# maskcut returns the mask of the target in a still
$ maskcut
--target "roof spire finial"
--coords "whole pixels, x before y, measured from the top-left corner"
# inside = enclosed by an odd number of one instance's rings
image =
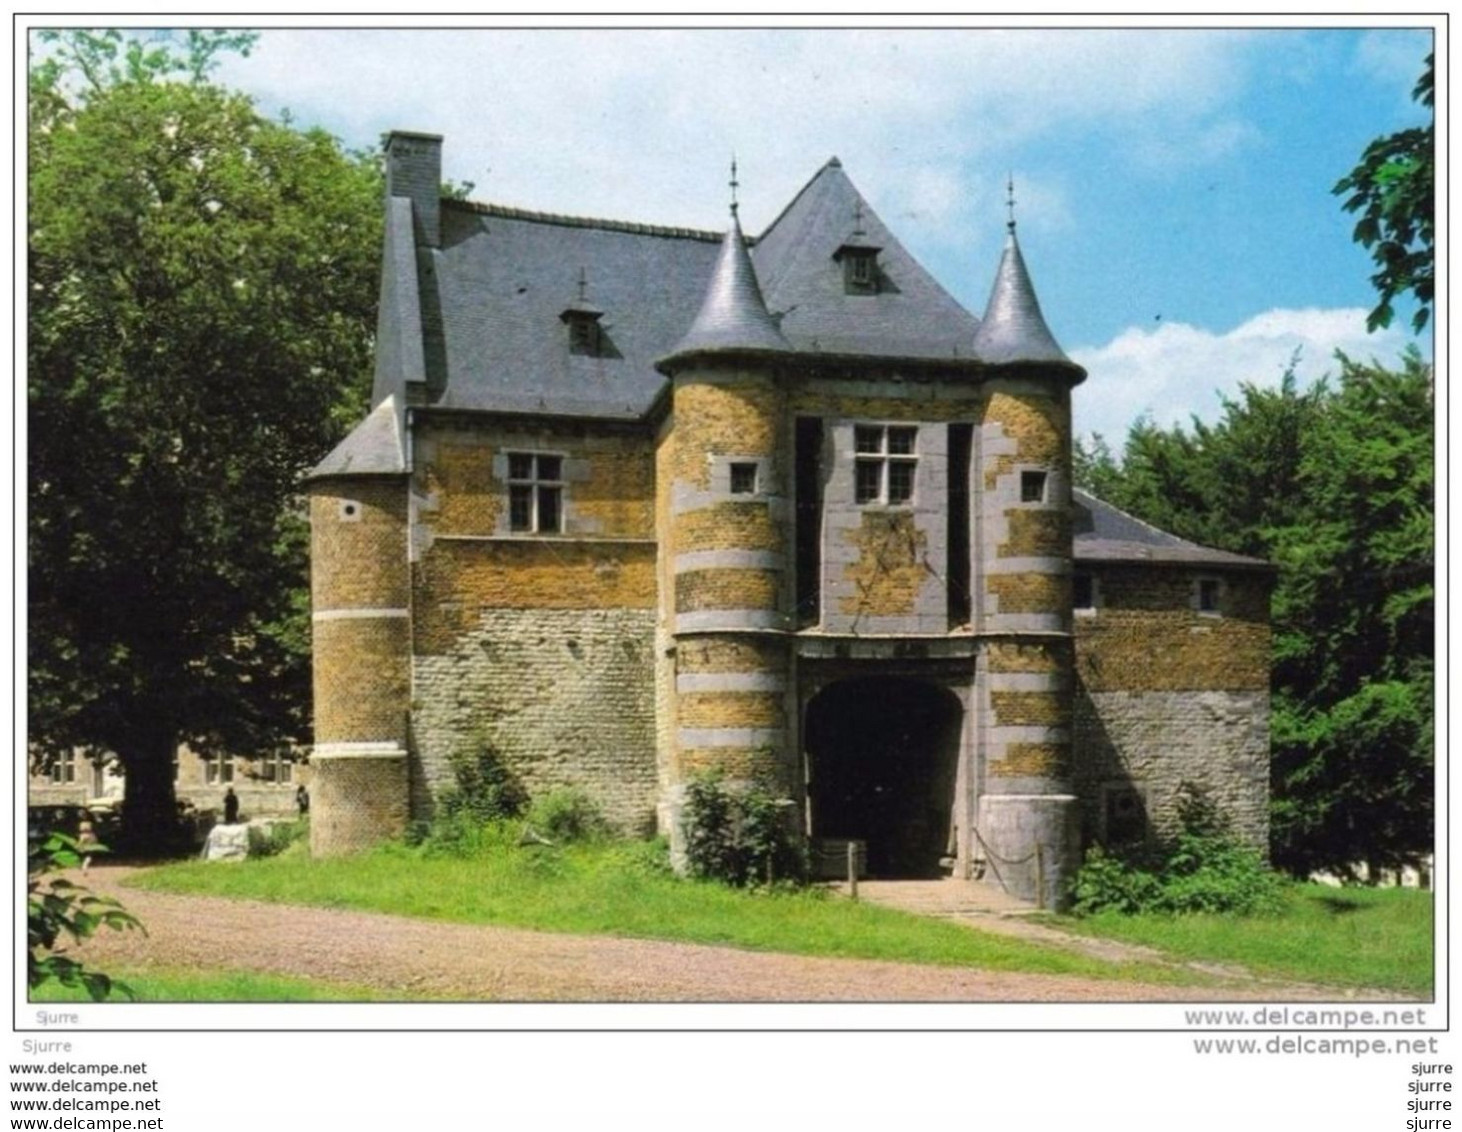
[[[855,203],[855,221],[854,236],[862,236],[866,235],[863,226],[863,203],[860,197]]]
[[[1015,201],[1013,179],[1013,172],[1008,174],[1007,189],[1007,207],[1008,211],[1007,230],[1012,233],[1015,231],[1016,224],[1014,215]]]
[[[578,299],[581,303],[586,301],[587,277],[586,268],[581,265],[578,281]]]
[[[739,207],[737,199],[737,190],[739,186],[739,182],[737,178],[737,164],[735,155],[733,150],[730,169],[731,177],[729,184],[731,192],[731,197],[730,210],[733,217],[737,216]]]

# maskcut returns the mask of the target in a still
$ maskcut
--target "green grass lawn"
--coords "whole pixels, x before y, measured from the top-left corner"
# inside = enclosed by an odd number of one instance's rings
[[[831,896],[821,890],[758,892],[675,878],[651,863],[651,846],[635,844],[572,845],[561,848],[516,847],[516,829],[487,836],[469,858],[431,855],[395,844],[350,858],[314,860],[295,854],[222,865],[195,861],[164,866],[137,875],[132,882],[149,889],[355,909],[458,922],[504,925],[558,932],[676,940],[809,955],[863,958],[1112,979],[1191,984],[1205,980],[1161,965],[1107,962],[1062,950]]]
[[[135,994],[135,1001],[149,1003],[296,1002],[352,1002],[379,1001],[387,995],[369,988],[316,980],[236,970],[186,971],[149,968],[108,973],[116,980],[128,985]],[[51,982],[31,991],[29,997],[30,1002],[91,1002],[83,988],[69,988]],[[115,993],[106,1001],[126,1003],[131,1000],[121,993]]]
[[[1183,959],[1240,964],[1257,974],[1330,985],[1386,989],[1421,995],[1430,994],[1433,984],[1433,896],[1428,892],[1405,889],[1338,888],[1308,884],[1291,886],[1286,892],[1284,909],[1278,916],[1245,918],[1214,915],[1171,916],[1106,914],[1087,918],[1051,917],[1047,922],[1066,930],[1152,946]]]
[[[1149,982],[1204,983],[1203,975],[1150,963],[1113,964],[1072,952],[831,896],[822,890],[758,892],[675,878],[654,863],[652,846],[622,843],[518,848],[515,829],[492,830],[465,856],[448,856],[393,844],[356,857],[310,861],[300,850],[276,857],[222,865],[189,860],[137,874],[132,883],[151,889],[373,911],[454,922],[495,924],[558,932],[676,940],[809,955],[862,958]],[[1426,996],[1432,987],[1432,894],[1405,890],[1338,889],[1307,885],[1289,888],[1280,915],[1248,918],[1218,916],[1048,917],[1045,922],[1072,932],[1149,945],[1176,959],[1240,965],[1260,975],[1308,983],[1375,988]]]

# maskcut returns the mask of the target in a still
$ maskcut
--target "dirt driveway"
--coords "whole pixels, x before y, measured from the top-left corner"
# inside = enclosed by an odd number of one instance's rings
[[[148,892],[118,885],[129,869],[95,868],[85,880],[95,892],[117,896],[146,925],[148,934],[107,931],[87,943],[77,956],[100,967],[216,968],[222,965],[279,974],[352,983],[411,998],[513,1002],[1093,1002],[1335,999],[1336,991],[1263,983],[1216,990],[858,960],[814,958],[672,942],[565,935],[489,926],[451,924],[380,914]]]

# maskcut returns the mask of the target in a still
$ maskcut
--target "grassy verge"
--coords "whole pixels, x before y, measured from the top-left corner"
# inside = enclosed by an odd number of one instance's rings
[[[238,970],[188,971],[148,968],[136,970],[108,971],[113,978],[128,985],[136,996],[135,1001],[150,1003],[296,1002],[336,1002],[379,1001],[388,996],[381,991],[346,984]],[[30,993],[31,1002],[72,1002],[87,1003],[91,1001],[83,989],[65,987],[52,983],[40,987]],[[108,1002],[128,1002],[126,996],[117,994]]]
[[[1107,914],[1081,919],[1051,918],[1048,923],[1074,932],[1152,946],[1183,959],[1240,964],[1258,974],[1305,982],[1393,990],[1416,995],[1429,995],[1433,985],[1433,894],[1403,889],[1340,889],[1318,885],[1295,885],[1286,890],[1281,914],[1248,918],[1212,915],[1172,916]]]
[[[648,845],[620,844],[518,848],[513,830],[491,832],[464,857],[433,855],[401,846],[388,846],[358,857],[313,861],[293,854],[223,866],[200,862],[178,863],[136,875],[132,883],[157,891],[185,892],[372,911],[457,922],[505,925],[557,932],[665,939],[819,956],[850,957],[1123,980],[1194,983],[1196,977],[1154,964],[1114,964],[1061,950],[826,895],[821,891],[758,893],[674,878],[652,863]]]

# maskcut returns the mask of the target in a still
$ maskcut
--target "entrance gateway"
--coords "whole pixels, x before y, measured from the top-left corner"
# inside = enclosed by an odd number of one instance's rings
[[[960,757],[966,710],[957,694],[938,683],[918,678],[869,676],[838,680],[820,689],[806,704],[804,726],[810,836],[815,840],[856,841],[866,843],[868,873],[881,878],[932,878],[947,874],[949,864],[958,852]]]

